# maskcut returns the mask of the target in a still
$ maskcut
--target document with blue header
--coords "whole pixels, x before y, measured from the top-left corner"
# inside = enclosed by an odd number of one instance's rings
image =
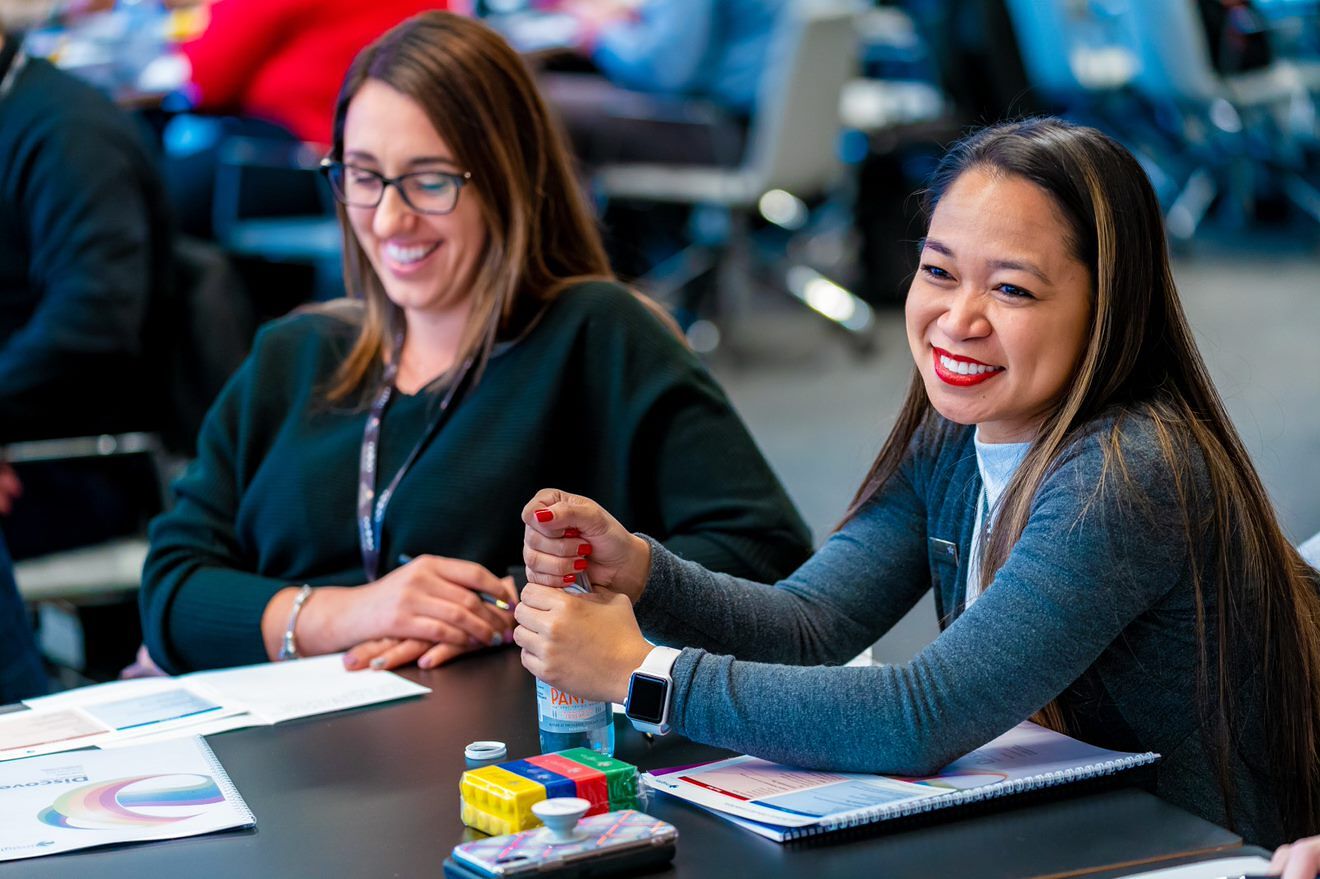
[[[786,766],[746,755],[703,765],[653,771],[642,776],[648,787],[704,807],[760,835],[780,841],[914,815],[1120,772],[1157,761],[1160,755],[1119,752],[1092,746],[1026,721],[1010,731],[952,763],[931,777],[910,777],[822,771]]]

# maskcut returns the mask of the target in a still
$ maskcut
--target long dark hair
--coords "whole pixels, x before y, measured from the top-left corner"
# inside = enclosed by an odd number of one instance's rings
[[[1145,174],[1130,153],[1100,131],[1049,118],[1004,123],[978,131],[953,146],[938,167],[923,200],[928,219],[955,179],[971,169],[1023,177],[1049,194],[1067,221],[1067,243],[1092,276],[1092,323],[1074,379],[1044,423],[1003,496],[981,558],[982,587],[989,585],[1025,529],[1034,497],[1068,445],[1102,412],[1118,412],[1114,426],[1102,440],[1105,476],[1126,474],[1120,435],[1124,414],[1139,414],[1151,420],[1178,493],[1189,547],[1211,539],[1218,552],[1206,570],[1192,551],[1198,651],[1197,697],[1230,823],[1232,787],[1228,770],[1237,697],[1232,686],[1244,666],[1259,672],[1270,764],[1285,828],[1290,837],[1318,832],[1320,825],[1320,602],[1313,573],[1285,537],[1254,467],[1209,377],[1182,309],[1170,269],[1160,207]],[[843,519],[849,521],[893,477],[919,429],[938,430],[940,421],[916,372],[896,423]],[[1202,522],[1191,462],[1203,459],[1209,483],[1211,520]],[[1052,704],[1041,719],[1057,727],[1062,717]]]
[[[576,179],[563,133],[549,112],[524,61],[497,33],[477,21],[444,12],[424,12],[394,27],[362,51],[351,65],[339,94],[334,118],[332,159],[343,159],[345,118],[352,99],[367,80],[378,80],[418,103],[480,191],[488,241],[473,283],[474,303],[455,363],[473,359],[478,374],[499,333],[533,300],[548,300],[573,284],[589,278],[613,278],[597,226]],[[366,303],[360,333],[326,391],[328,399],[337,403],[356,391],[387,354],[387,342],[402,326],[402,311],[390,301],[351,228],[342,204],[338,211],[343,238],[346,290]]]

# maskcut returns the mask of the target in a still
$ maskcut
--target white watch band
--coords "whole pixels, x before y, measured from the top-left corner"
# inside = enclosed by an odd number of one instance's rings
[[[649,653],[637,670],[645,673],[663,677],[670,679],[672,684],[672,677],[671,672],[674,665],[681,654],[681,650],[669,647],[655,646]]]
[[[656,646],[652,648],[639,667],[633,672],[629,688],[629,697],[626,708],[628,718],[636,729],[649,735],[666,735],[670,730],[669,720],[673,697],[672,669],[682,651],[673,648]],[[642,720],[631,712],[633,689],[641,679],[649,679],[653,684],[656,678],[664,681],[664,700],[654,722],[649,716]]]

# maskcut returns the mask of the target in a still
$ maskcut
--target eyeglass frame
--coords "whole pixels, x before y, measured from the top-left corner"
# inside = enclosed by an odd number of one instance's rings
[[[472,180],[472,172],[465,171],[460,173],[432,170],[408,172],[391,178],[372,170],[333,159],[327,156],[320,160],[318,168],[330,184],[330,189],[340,203],[348,208],[377,209],[383,200],[387,189],[392,185],[408,208],[418,214],[433,216],[445,216],[456,210],[463,186]],[[448,178],[454,182],[456,189],[453,206],[443,211],[422,209],[414,205],[401,183],[409,178],[423,175],[439,175]],[[377,178],[382,184],[377,201],[374,205],[351,204],[339,192],[331,180],[331,175],[336,167],[343,169],[350,168]]]

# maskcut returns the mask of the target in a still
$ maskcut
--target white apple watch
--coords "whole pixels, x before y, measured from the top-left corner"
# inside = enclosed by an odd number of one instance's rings
[[[657,646],[652,649],[640,667],[632,673],[627,698],[625,702],[625,713],[635,728],[642,732],[657,735],[666,735],[670,730],[669,722],[673,688],[671,670],[681,652],[677,649]]]

